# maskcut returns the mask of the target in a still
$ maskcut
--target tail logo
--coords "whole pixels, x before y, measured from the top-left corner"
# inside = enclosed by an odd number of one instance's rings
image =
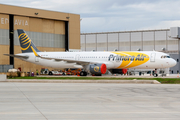
[[[20,42],[21,46],[21,50],[25,50],[24,51],[28,49],[31,45],[31,41],[29,37],[27,37],[29,36],[25,34],[27,33],[23,33],[19,35],[19,37],[21,44]]]

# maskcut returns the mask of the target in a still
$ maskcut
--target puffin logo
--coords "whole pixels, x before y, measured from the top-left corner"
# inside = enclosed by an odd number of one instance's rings
[[[28,49],[31,45],[31,41],[28,36],[28,35],[25,34],[27,33],[23,33],[19,35],[19,37],[21,44],[21,50],[25,50],[24,51]]]
[[[99,71],[99,67],[97,66],[95,66],[94,69],[95,72],[98,72]]]

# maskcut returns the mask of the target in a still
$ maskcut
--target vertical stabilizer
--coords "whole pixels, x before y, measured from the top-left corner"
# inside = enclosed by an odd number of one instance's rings
[[[33,52],[35,49],[36,52],[40,52],[36,47],[28,36],[26,32],[22,29],[17,29],[18,33],[18,36],[21,48],[22,52],[22,53],[26,53]]]

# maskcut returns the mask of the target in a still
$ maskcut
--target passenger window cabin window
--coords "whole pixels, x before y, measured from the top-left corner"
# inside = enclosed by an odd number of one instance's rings
[[[179,59],[177,59],[177,62],[179,62]]]

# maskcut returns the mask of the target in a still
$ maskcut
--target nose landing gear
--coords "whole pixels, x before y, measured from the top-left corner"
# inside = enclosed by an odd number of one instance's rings
[[[157,69],[156,69],[154,70],[153,71],[153,76],[156,77],[158,76],[157,71]]]

